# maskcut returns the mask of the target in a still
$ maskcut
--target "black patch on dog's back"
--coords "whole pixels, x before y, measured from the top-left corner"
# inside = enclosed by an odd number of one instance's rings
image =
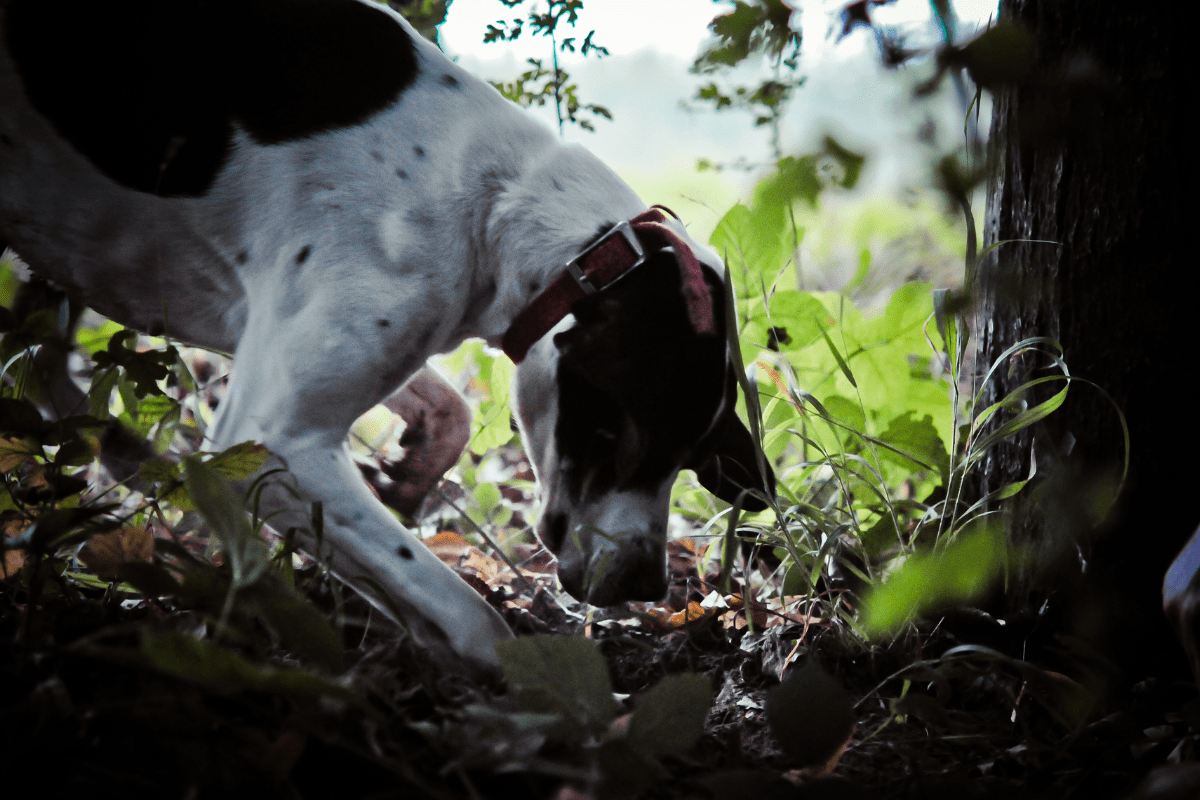
[[[394,102],[417,76],[415,46],[405,30],[384,12],[356,0],[15,0],[7,5],[5,36],[30,101],[62,135],[110,178],[130,188],[163,195],[203,196],[227,159],[235,120],[258,142],[272,145],[363,122]]]

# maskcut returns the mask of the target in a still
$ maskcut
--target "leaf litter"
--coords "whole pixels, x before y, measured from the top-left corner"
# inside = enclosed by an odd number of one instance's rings
[[[150,513],[128,515],[129,493],[99,517],[66,504],[31,525],[4,511],[4,578],[0,601],[0,756],[7,775],[35,774],[53,797],[73,793],[195,797],[227,792],[273,797],[628,798],[988,797],[1127,796],[1153,765],[1168,788],[1186,785],[1200,723],[1194,688],[1150,676],[1104,717],[1093,713],[1098,701],[1087,686],[1008,655],[1037,621],[1036,614],[994,620],[982,611],[956,610],[917,625],[891,643],[866,649],[845,633],[850,623],[807,595],[785,593],[786,576],[759,562],[721,570],[722,540],[688,528],[668,544],[670,588],[666,601],[599,610],[580,605],[559,589],[551,556],[527,535],[534,513],[530,469],[518,449],[510,444],[465,458],[476,472],[500,483],[485,515],[470,505],[472,482],[451,477],[418,522],[429,548],[499,610],[520,638],[501,647],[504,682],[481,682],[446,670],[372,607],[269,531],[259,539],[244,516],[223,514],[225,479],[245,479],[265,463],[266,452],[245,444],[208,459],[148,460],[140,475],[165,500]],[[24,486],[44,493],[59,476],[35,461],[32,439],[5,437],[2,466]],[[79,525],[90,525],[74,560],[55,554],[48,543],[72,537]],[[477,534],[486,525],[510,557],[501,560]],[[848,591],[831,576],[822,591]]]

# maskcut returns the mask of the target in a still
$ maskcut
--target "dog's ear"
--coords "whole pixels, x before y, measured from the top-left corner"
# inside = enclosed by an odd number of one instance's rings
[[[732,504],[745,489],[764,491],[773,497],[775,486],[775,477],[770,465],[766,464],[766,475],[760,469],[755,444],[750,433],[730,405],[726,408],[701,453],[686,466],[694,470],[701,484],[718,498]],[[742,508],[748,511],[762,511],[768,506],[756,496],[747,493],[743,500]]]

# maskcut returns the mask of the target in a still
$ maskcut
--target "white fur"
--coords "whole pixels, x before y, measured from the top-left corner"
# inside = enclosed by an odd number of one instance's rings
[[[371,495],[343,448],[350,423],[397,388],[434,353],[450,351],[469,336],[497,341],[517,315],[603,223],[635,217],[646,205],[613,172],[582,148],[566,146],[489,86],[449,61],[397,16],[416,44],[420,76],[392,107],[361,124],[266,148],[239,131],[231,158],[206,197],[164,198],[127,189],[104,177],[27,104],[8,52],[0,52],[0,130],[19,145],[0,149],[0,219],[18,251],[44,275],[76,291],[90,305],[121,322],[143,329],[160,323],[175,338],[235,353],[235,372],[211,436],[214,449],[252,438],[267,445],[291,470],[287,479],[299,500],[277,483],[266,495],[276,528],[309,527],[312,501],[323,502],[326,551],[334,569],[351,582],[364,575],[383,589],[407,619],[472,663],[496,664],[495,643],[511,635],[497,613],[438,560]],[[522,424],[549,503],[558,502],[554,483],[555,351],[546,337],[517,372]],[[645,498],[614,497],[586,517],[597,525],[623,530],[645,505]],[[717,256],[697,247],[703,261],[721,269]],[[437,85],[442,74],[458,79],[457,90]]]

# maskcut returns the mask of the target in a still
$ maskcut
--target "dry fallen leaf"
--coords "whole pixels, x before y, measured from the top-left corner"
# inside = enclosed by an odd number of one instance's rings
[[[93,535],[78,553],[79,560],[100,577],[109,578],[114,577],[118,568],[122,563],[136,561],[151,561],[154,552],[153,537],[149,530],[139,527],[126,527],[119,530]]]
[[[494,583],[503,565],[490,557],[459,534],[444,530],[423,541],[426,545],[440,559],[463,577],[472,576],[482,582],[484,591]]]
[[[27,459],[36,454],[40,454],[40,448],[28,441],[17,437],[0,437],[0,473],[7,472],[22,464]]]
[[[0,564],[0,578],[9,578],[15,576],[24,565],[25,559],[25,553],[21,550],[5,550],[3,560]]]
[[[13,549],[4,551],[3,560],[0,564],[0,578],[8,578],[13,576],[23,567],[26,557],[23,550]],[[7,538],[20,535],[28,525],[28,521],[14,512],[8,512],[0,515],[0,536]]]

